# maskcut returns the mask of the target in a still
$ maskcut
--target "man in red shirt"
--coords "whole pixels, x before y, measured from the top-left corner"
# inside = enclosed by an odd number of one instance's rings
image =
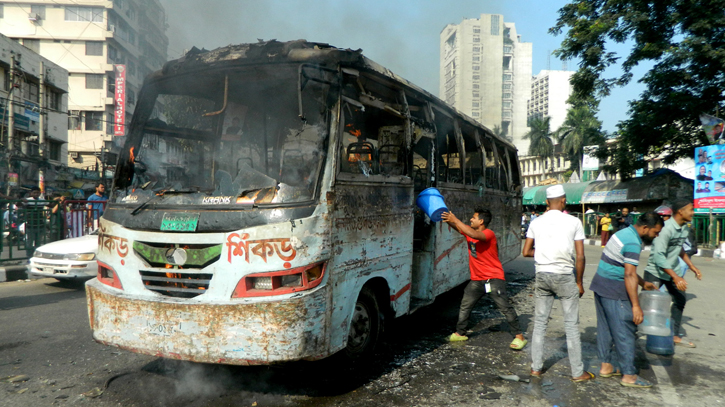
[[[511,332],[515,337],[510,347],[515,350],[521,350],[527,343],[520,328],[518,317],[507,294],[504,272],[502,265],[499,259],[497,241],[494,232],[487,228],[492,218],[491,212],[486,209],[476,209],[469,226],[465,224],[451,213],[447,212],[442,215],[442,219],[466,238],[469,250],[469,265],[471,276],[471,280],[465,288],[463,298],[461,303],[456,331],[449,337],[449,341],[465,341],[469,317],[474,306],[483,295],[489,294],[499,309],[507,319]]]

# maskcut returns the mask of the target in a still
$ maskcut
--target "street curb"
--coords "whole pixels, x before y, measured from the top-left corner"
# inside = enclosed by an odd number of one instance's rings
[[[16,266],[10,266],[0,267],[0,282],[7,282],[20,280],[24,280],[28,278],[27,265],[18,265]]]

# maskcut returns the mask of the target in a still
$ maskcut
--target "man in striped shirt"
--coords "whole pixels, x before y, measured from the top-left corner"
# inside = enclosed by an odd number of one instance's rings
[[[662,218],[653,211],[641,215],[635,224],[622,229],[611,237],[604,250],[596,273],[589,288],[595,293],[595,302],[597,317],[597,336],[598,354],[601,361],[600,377],[609,377],[622,376],[621,382],[622,386],[643,388],[652,387],[651,383],[637,376],[634,364],[635,354],[636,326],[643,321],[643,313],[639,303],[637,290],[638,284],[645,289],[655,289],[654,284],[644,281],[636,272],[643,243],[651,243],[659,234],[664,224]],[[613,365],[614,353],[613,344],[619,361],[620,370],[615,370]]]

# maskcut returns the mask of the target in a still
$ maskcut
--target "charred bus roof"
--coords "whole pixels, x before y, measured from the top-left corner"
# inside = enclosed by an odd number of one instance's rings
[[[515,151],[516,147],[509,141],[496,135],[489,129],[432,94],[396,74],[379,64],[364,56],[361,49],[354,50],[337,48],[328,44],[300,40],[285,42],[271,40],[253,43],[224,46],[210,51],[194,47],[179,59],[168,61],[161,70],[153,73],[146,79],[157,80],[166,76],[184,74],[217,68],[223,69],[232,67],[264,63],[308,63],[333,68],[337,66],[375,73],[388,79],[404,88],[429,100],[433,106],[452,116],[458,116],[465,121],[467,125],[484,130],[486,134]]]

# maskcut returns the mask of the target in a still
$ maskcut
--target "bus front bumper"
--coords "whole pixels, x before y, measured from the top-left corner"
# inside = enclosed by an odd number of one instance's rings
[[[329,355],[326,306],[328,297],[326,285],[309,294],[272,302],[239,303],[193,303],[168,301],[163,298],[157,299],[139,298],[126,296],[94,279],[85,284],[91,329],[95,340],[101,343],[115,346],[138,353],[162,357],[196,362],[241,365],[256,365],[304,359],[309,360],[319,359]]]

